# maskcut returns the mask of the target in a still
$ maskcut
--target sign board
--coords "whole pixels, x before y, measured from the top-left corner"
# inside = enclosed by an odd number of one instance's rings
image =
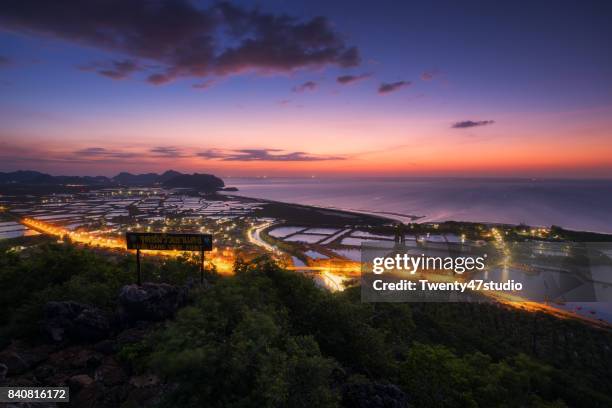
[[[167,250],[190,251],[212,251],[212,235],[208,234],[180,233],[156,233],[134,232],[127,232],[126,237],[127,249],[146,250]]]

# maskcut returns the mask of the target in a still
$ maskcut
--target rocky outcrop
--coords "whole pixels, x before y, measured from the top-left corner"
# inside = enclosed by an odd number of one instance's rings
[[[68,381],[68,384],[71,390],[79,390],[86,387],[91,385],[94,381],[89,375],[85,374],[78,374],[80,375],[75,375],[71,377]]]
[[[43,315],[40,325],[43,333],[52,341],[42,345],[14,342],[0,352],[0,385],[43,386],[69,386],[71,391],[71,406],[88,407],[117,407],[125,403],[129,406],[150,406],[158,403],[167,386],[156,376],[150,373],[134,374],[131,365],[119,359],[117,353],[127,345],[140,342],[157,326],[155,322],[171,318],[186,301],[189,286],[179,287],[166,284],[145,283],[141,286],[129,285],[122,288],[118,297],[116,314],[112,316],[93,306],[72,301],[49,302],[44,306]]]
[[[185,304],[187,296],[187,289],[174,286],[162,283],[146,283],[140,286],[136,285],[126,285],[121,290],[118,301],[119,304],[118,309],[119,320],[126,326],[130,326],[140,321],[159,321],[164,320],[173,316],[179,308]]]
[[[116,359],[112,356],[106,356],[103,360],[99,367],[97,367],[94,373],[94,378],[97,382],[101,382],[106,386],[115,386],[123,384],[127,381],[127,376],[126,372]]]
[[[10,376],[23,373],[29,370],[37,365],[48,357],[49,353],[53,351],[52,346],[42,346],[31,348],[29,348],[17,342],[14,342],[0,353],[0,372],[4,372],[4,376]]]
[[[106,408],[118,407],[125,403],[129,406],[139,407],[152,406],[158,403],[166,386],[157,376],[151,373],[132,375],[130,366],[123,364],[113,355],[106,355],[96,350],[94,346],[81,344],[68,346],[60,349],[56,346],[40,346],[27,348],[25,344],[14,343],[0,353],[0,359],[10,365],[10,369],[5,363],[0,363],[0,386],[66,386],[70,388],[70,406]]]
[[[365,382],[356,384],[347,384],[342,387],[342,402],[344,406],[359,408],[405,408],[410,407],[408,400],[408,396],[397,386],[393,384],[386,384]]]
[[[100,310],[92,306],[71,301],[64,301],[62,302],[48,302],[44,308],[44,318],[41,324],[42,330],[51,339],[56,342],[61,342],[66,340],[70,340],[78,342],[85,342],[101,340],[109,336],[111,332],[111,323],[109,318]]]
[[[185,304],[187,298],[188,286],[180,287],[162,283],[146,283],[141,286],[135,285],[127,285],[122,288],[118,297],[117,317],[112,320],[106,313],[93,306],[72,301],[48,302],[44,307],[44,317],[41,323],[41,328],[48,338],[55,342],[97,342],[108,338],[113,332],[115,328],[113,323],[118,319],[124,327],[131,327],[140,322],[152,322],[164,320],[173,316],[179,308]],[[113,347],[109,344],[101,343],[101,348],[106,346]]]

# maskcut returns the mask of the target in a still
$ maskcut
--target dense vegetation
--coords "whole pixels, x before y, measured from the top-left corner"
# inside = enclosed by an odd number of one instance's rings
[[[221,278],[209,275],[212,285],[206,291],[193,291],[189,305],[145,340],[122,349],[119,355],[137,371],[157,372],[169,385],[163,402],[164,406],[201,407],[295,406],[300,407],[354,406],[367,398],[367,391],[379,385],[393,384],[401,390],[413,406],[422,407],[597,407],[612,406],[611,334],[574,322],[488,304],[370,304],[360,302],[359,287],[334,294],[316,288],[310,279],[281,269],[265,257],[248,264],[237,262],[235,277]],[[18,253],[3,251],[0,260],[0,323],[11,336],[32,333],[40,305],[50,299],[72,299],[111,309],[120,285],[133,281],[133,265],[128,257],[117,255],[111,257],[61,244],[49,244]],[[148,279],[181,282],[196,270],[185,260],[145,263]]]
[[[21,251],[17,251],[7,244],[0,246],[0,322],[0,347],[6,346],[11,337],[35,337],[38,333],[38,323],[42,316],[42,307],[48,300],[72,300],[94,305],[109,312],[114,310],[118,292],[123,285],[135,282],[135,261],[133,256],[120,253],[97,253],[93,251],[81,249],[69,244],[58,244],[49,240],[40,240],[40,245]],[[199,277],[198,267],[184,258],[172,260],[164,260],[157,262],[143,262],[143,278],[148,281],[160,281],[172,283],[184,283],[189,276]]]

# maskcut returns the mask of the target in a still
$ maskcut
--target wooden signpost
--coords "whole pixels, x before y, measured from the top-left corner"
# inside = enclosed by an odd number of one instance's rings
[[[203,284],[204,276],[204,251],[212,251],[212,235],[208,234],[180,233],[160,233],[138,232],[126,232],[126,239],[127,249],[135,249],[137,258],[137,273],[138,285],[141,285],[140,250],[157,250],[200,251],[200,267],[201,281]]]

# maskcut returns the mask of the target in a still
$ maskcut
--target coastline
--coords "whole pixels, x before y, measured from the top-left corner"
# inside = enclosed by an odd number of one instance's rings
[[[394,226],[397,222],[397,218],[393,218],[386,214],[362,212],[349,209],[290,203],[274,200],[251,197],[222,192],[208,195],[209,199],[221,199],[227,201],[234,200],[253,203],[266,203],[261,208],[255,211],[251,216],[255,218],[274,218],[282,224],[293,225],[300,225],[310,227],[330,227],[373,230],[377,229],[384,230],[387,234],[392,233]],[[499,224],[473,223],[451,222],[440,226],[442,233],[458,233],[461,228],[474,228],[478,225],[485,226],[495,226]],[[558,314],[567,315],[580,320],[594,320],[542,303],[542,309],[553,310]],[[422,222],[417,224],[415,233],[422,234],[424,230],[430,228],[433,234],[437,227],[434,223]],[[306,244],[315,248],[315,244]]]
[[[247,178],[233,178],[226,181],[240,190],[234,195],[255,198],[269,199],[289,203],[304,204],[385,216],[404,222],[427,222],[438,223],[449,221],[507,225],[523,224],[541,227],[560,226],[567,230],[608,234],[612,234],[612,180],[541,180],[535,181],[520,179],[448,179],[444,178],[424,179],[341,179],[296,177],[259,179]]]
[[[215,193],[221,196],[239,199],[246,199],[260,202],[315,209],[320,210],[334,211],[340,213],[366,215],[386,220],[390,223],[395,223],[438,224],[451,223],[464,224],[478,224],[488,226],[494,226],[517,227],[521,225],[534,228],[549,228],[549,225],[537,224],[530,224],[510,223],[490,221],[474,221],[457,219],[433,220],[428,220],[428,215],[416,215],[385,211],[378,211],[330,206],[323,206],[311,204],[304,204],[293,202],[267,199],[237,194],[233,190],[230,194],[226,194],[223,191]],[[603,231],[597,231],[585,229],[571,229],[562,227],[565,231],[579,234],[583,233],[588,234],[595,234],[610,237],[612,240],[612,233]]]

